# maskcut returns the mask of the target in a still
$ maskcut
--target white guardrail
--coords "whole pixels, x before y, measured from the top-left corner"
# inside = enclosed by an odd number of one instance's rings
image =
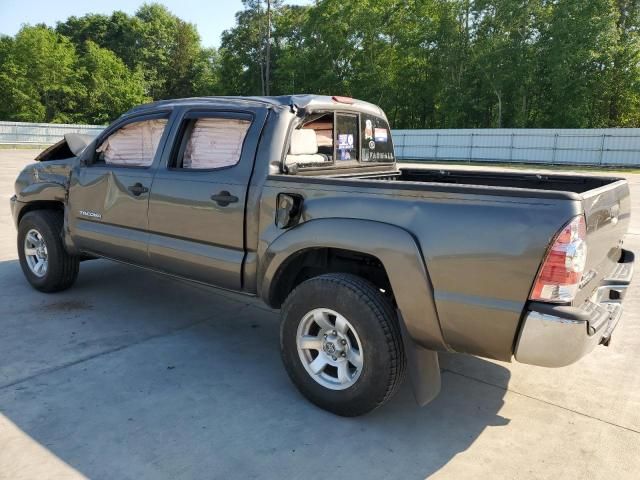
[[[419,161],[493,162],[579,165],[640,167],[640,128],[614,128],[610,129],[444,129],[422,130],[393,130],[392,134],[398,159],[402,160]],[[106,127],[95,125],[30,123],[16,122],[0,122],[0,144],[19,145],[46,145],[55,143],[66,133],[75,132],[96,135]]]
[[[12,122],[0,121],[0,144],[19,145],[51,145],[61,140],[63,135],[67,133],[80,133],[92,135],[96,135],[103,130],[105,126],[88,125],[78,124],[60,124],[36,123]]]
[[[640,128],[613,128],[611,129],[485,129],[393,130],[393,138],[397,157],[403,160],[525,163],[640,167]]]

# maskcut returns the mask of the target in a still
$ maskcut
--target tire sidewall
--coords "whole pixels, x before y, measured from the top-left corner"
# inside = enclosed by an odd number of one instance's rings
[[[30,212],[25,215],[20,222],[18,230],[18,253],[21,267],[30,284],[39,289],[43,289],[50,285],[54,279],[58,261],[57,257],[58,253],[58,240],[49,223],[40,215],[36,212]],[[24,245],[26,234],[32,229],[37,230],[43,237],[47,248],[48,258],[48,263],[47,270],[44,276],[39,277],[32,272],[28,265],[24,249]]]
[[[360,404],[363,408],[370,403],[376,404],[383,400],[387,391],[387,383],[391,375],[391,360],[386,337],[375,317],[385,313],[379,311],[355,291],[330,281],[321,281],[321,279],[313,279],[300,285],[284,305],[281,329],[281,349],[285,366],[294,383],[299,386],[303,394],[315,404],[339,414],[345,414],[344,410],[355,404]],[[296,338],[299,324],[308,312],[318,308],[331,309],[345,317],[356,331],[362,344],[363,354],[363,370],[354,385],[342,390],[331,390],[317,383],[306,370],[298,354]]]

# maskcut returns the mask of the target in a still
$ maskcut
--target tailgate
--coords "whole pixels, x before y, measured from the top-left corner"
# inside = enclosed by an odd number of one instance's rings
[[[622,253],[622,241],[629,227],[631,209],[628,182],[624,179],[619,179],[601,187],[582,193],[582,202],[587,224],[587,244],[588,248],[587,261],[580,289],[573,304],[579,305],[587,299],[602,282],[605,278],[609,278],[619,266]]]

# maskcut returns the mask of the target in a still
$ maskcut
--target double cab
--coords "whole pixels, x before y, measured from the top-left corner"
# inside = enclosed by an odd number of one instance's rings
[[[622,247],[630,216],[629,188],[624,178],[497,172],[408,167],[396,162],[391,132],[384,112],[375,105],[345,97],[296,95],[275,97],[210,97],[161,101],[132,109],[94,138],[71,134],[44,152],[18,176],[11,206],[18,232],[17,245],[22,269],[30,285],[43,292],[56,292],[73,286],[82,261],[101,257],[252,296],[281,311],[281,348],[284,367],[301,393],[318,406],[345,417],[364,414],[389,401],[408,373],[418,402],[426,405],[440,390],[439,352],[456,352],[556,368],[576,362],[599,344],[608,345],[622,314],[622,301],[632,276],[634,254]]]

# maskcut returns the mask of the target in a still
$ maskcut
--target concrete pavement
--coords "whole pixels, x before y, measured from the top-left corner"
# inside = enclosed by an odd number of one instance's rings
[[[256,301],[102,260],[83,263],[77,284],[69,291],[49,296],[32,290],[24,280],[17,261],[14,229],[7,204],[17,172],[35,152],[0,150],[0,221],[0,479],[89,478],[119,479],[198,478],[324,479],[334,475],[356,479],[487,478],[569,478],[636,479],[640,470],[640,301],[637,278],[626,299],[624,319],[609,348],[601,347],[574,366],[553,370],[457,355],[442,356],[443,382],[441,395],[426,408],[415,407],[408,383],[388,405],[366,417],[341,419],[312,406],[295,391],[281,365],[278,349],[278,315]],[[630,175],[635,208],[631,235],[626,239],[627,248],[640,252],[640,175]]]

